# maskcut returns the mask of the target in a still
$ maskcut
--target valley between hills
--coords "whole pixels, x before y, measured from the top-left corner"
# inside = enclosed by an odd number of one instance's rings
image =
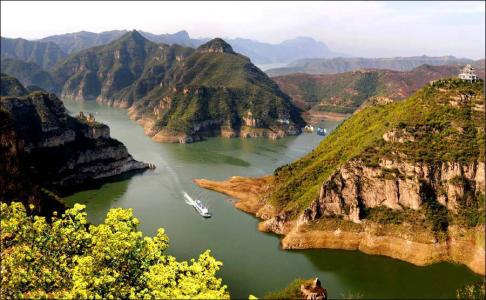
[[[222,298],[246,296],[251,280],[250,268],[260,268],[261,276],[270,277],[272,259],[242,263],[246,247],[256,238],[267,248],[246,255],[275,252],[276,242],[285,250],[319,249],[331,258],[330,249],[355,250],[378,257],[379,264],[395,266],[410,278],[428,268],[443,267],[455,282],[444,292],[427,284],[440,273],[434,269],[416,292],[403,291],[402,297],[417,297],[421,289],[433,297],[448,297],[472,281],[485,280],[485,138],[484,59],[478,61],[448,57],[419,57],[379,59],[299,57],[292,48],[295,43],[335,56],[325,45],[303,38],[272,46],[276,62],[295,58],[287,67],[262,71],[250,58],[236,51],[236,47],[266,63],[274,61],[266,56],[270,46],[240,39],[229,43],[222,39],[192,39],[185,33],[158,35],[133,30],[60,35],[34,41],[2,38],[0,96],[0,199],[2,203],[2,259],[6,258],[6,267],[2,267],[2,298],[31,297],[89,297]],[[271,288],[252,282],[261,296],[300,274],[330,273],[320,261],[309,268],[297,255],[277,252],[275,262],[298,261],[302,268],[292,267],[272,281]],[[213,198],[214,217],[206,221],[188,214],[186,205],[181,199],[186,191]],[[21,264],[27,265],[36,259],[47,275],[36,275],[27,267],[17,279],[10,275]],[[200,255],[197,260],[179,261],[166,253],[168,238],[161,226],[174,233],[173,252],[183,258]],[[368,297],[390,297],[390,291],[349,284],[346,289],[365,289]],[[255,221],[234,211],[233,206],[258,218],[258,231],[276,234],[278,238],[253,232]],[[327,274],[331,298],[345,290]],[[299,295],[307,281],[296,281],[284,293]],[[137,214],[145,216],[149,225],[142,230],[156,236],[142,238]],[[303,131],[306,124],[327,129],[326,137]],[[478,75],[472,80],[457,78],[465,69]],[[212,249],[218,260],[220,254],[229,271],[205,249]],[[350,251],[353,260],[365,262],[367,258]],[[38,232],[47,233],[54,238],[38,239]],[[102,287],[97,287],[96,277],[106,278]],[[310,261],[321,254],[305,252]],[[349,275],[353,268],[351,262],[342,273]],[[385,257],[412,263],[402,265]],[[51,245],[59,251],[50,258]],[[231,262],[234,252],[243,258]],[[237,200],[232,204],[220,193]],[[241,269],[241,279],[234,275]],[[61,284],[63,276],[71,278]]]

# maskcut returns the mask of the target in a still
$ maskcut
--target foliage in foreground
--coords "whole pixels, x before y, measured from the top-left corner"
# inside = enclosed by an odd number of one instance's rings
[[[44,217],[28,215],[23,205],[19,203],[6,204],[1,203],[1,287],[0,298],[109,298],[229,298],[229,294],[216,274],[222,264],[214,259],[208,251],[200,255],[198,260],[177,262],[175,258],[164,254],[168,246],[168,238],[160,228],[154,238],[144,237],[137,228],[139,223],[138,219],[133,217],[132,209],[110,209],[103,224],[89,226],[84,205],[77,204],[60,217],[54,215],[50,224]]]
[[[311,281],[312,281],[312,279],[308,279],[308,280],[300,278],[293,280],[288,286],[287,285],[284,289],[277,291],[271,292],[267,294],[262,298],[267,299],[298,299],[302,298],[302,294],[300,290],[300,286],[305,283]]]
[[[485,299],[486,294],[485,291],[485,286],[486,282],[484,280],[468,284],[461,288],[456,291],[456,295],[457,299]]]

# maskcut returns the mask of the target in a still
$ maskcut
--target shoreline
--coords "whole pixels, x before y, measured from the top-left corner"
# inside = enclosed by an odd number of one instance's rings
[[[350,222],[324,220],[319,226],[311,225],[303,223],[298,220],[291,220],[281,216],[278,212],[267,200],[272,188],[273,176],[256,177],[254,178],[234,176],[224,181],[215,181],[203,179],[195,179],[194,182],[200,187],[222,193],[237,199],[234,206],[263,220],[258,225],[258,231],[275,233],[283,236],[280,241],[282,249],[327,249],[358,250],[366,254],[386,256],[408,262],[418,266],[424,266],[442,262],[458,263],[466,266],[476,274],[485,276],[484,237],[484,226],[478,226],[474,228],[460,228],[456,226],[450,226],[447,232],[448,238],[439,242],[426,231],[418,232],[411,228],[408,235],[403,233],[402,228],[397,226],[383,225],[368,221],[358,224]]]

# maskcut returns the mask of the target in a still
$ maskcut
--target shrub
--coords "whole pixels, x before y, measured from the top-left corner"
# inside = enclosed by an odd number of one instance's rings
[[[169,242],[163,229],[159,229],[155,238],[145,237],[137,230],[139,223],[138,219],[132,216],[132,209],[110,209],[103,224],[89,226],[84,205],[77,204],[58,218],[55,213],[50,224],[44,217],[28,215],[23,205],[19,203],[6,204],[2,202],[1,207],[1,284],[0,298],[192,298],[229,298],[226,288],[215,275],[222,263],[215,260],[210,254],[209,250],[199,256],[198,260],[177,262],[175,258],[164,254]]]

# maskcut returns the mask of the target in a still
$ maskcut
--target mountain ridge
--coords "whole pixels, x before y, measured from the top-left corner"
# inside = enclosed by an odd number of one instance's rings
[[[216,38],[194,49],[175,45],[170,46],[152,43],[135,30],[106,45],[94,47],[72,55],[53,69],[53,78],[62,85],[61,97],[80,101],[94,99],[99,102],[123,108],[130,108],[130,116],[143,123],[146,133],[161,142],[193,142],[212,135],[235,136],[258,136],[276,138],[288,135],[298,134],[303,123],[296,108],[292,105],[289,97],[264,73],[254,66],[248,58],[233,51],[231,46],[220,38]],[[213,104],[214,111],[210,112],[201,103]],[[188,113],[184,108],[188,106],[193,108]]]

